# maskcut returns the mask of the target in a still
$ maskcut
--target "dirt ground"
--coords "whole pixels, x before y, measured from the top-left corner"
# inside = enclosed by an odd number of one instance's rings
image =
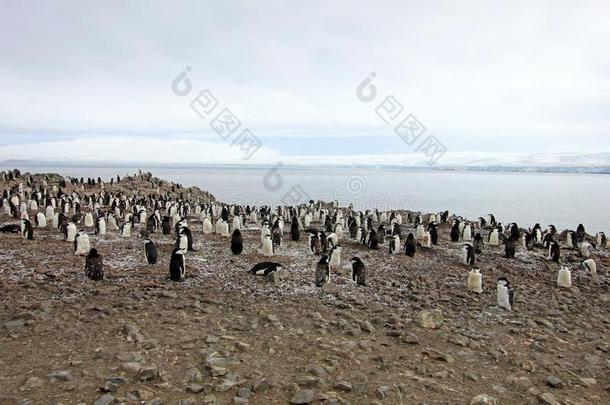
[[[51,227],[36,229],[34,242],[15,234],[0,234],[0,404],[279,404],[294,403],[349,404],[610,404],[610,254],[605,248],[594,251],[599,273],[594,277],[581,270],[579,252],[564,249],[562,260],[571,265],[573,285],[569,290],[556,287],[558,265],[547,261],[543,248],[528,252],[520,245],[515,259],[503,258],[503,247],[486,247],[477,264],[483,275],[483,294],[468,293],[466,284],[470,267],[460,264],[461,243],[451,243],[449,223],[439,227],[439,245],[428,249],[419,248],[413,259],[403,254],[388,255],[388,241],[375,252],[343,236],[342,266],[338,273],[348,274],[351,256],[359,256],[367,266],[367,287],[357,286],[337,274],[324,288],[314,287],[314,266],[319,258],[308,252],[305,232],[297,243],[285,232],[282,247],[273,260],[283,264],[285,272],[274,280],[246,274],[255,263],[266,260],[260,253],[260,224],[252,224],[244,231],[245,251],[237,257],[230,252],[230,238],[203,234],[199,218],[188,218],[197,251],[186,254],[187,280],[178,284],[167,280],[173,239],[153,234],[161,258],[156,265],[146,265],[143,241],[135,229],[130,238],[120,238],[117,231],[97,238],[89,228],[92,244],[105,259],[105,279],[98,283],[84,278],[84,258],[74,255],[72,243],[62,241],[62,235]],[[515,309],[509,312],[496,307],[496,279],[505,275],[515,288]],[[430,312],[438,318],[435,328],[422,327]],[[2,212],[0,224],[19,223]],[[402,231],[413,231],[407,224]]]

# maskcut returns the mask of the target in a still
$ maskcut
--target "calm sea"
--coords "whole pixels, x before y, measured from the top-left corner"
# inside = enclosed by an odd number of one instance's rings
[[[555,224],[559,229],[574,228],[582,222],[590,233],[604,231],[610,235],[610,216],[608,211],[610,192],[610,175],[474,172],[380,170],[368,168],[288,168],[284,167],[274,170],[268,168],[222,167],[135,167],[120,166],[111,167],[51,165],[45,166],[21,165],[20,170],[34,172],[54,172],[69,176],[100,177],[108,180],[111,176],[137,173],[138,169],[152,172],[155,176],[181,183],[186,186],[198,186],[213,193],[217,198],[225,202],[261,205],[299,202],[311,199],[337,200],[343,204],[352,204],[359,209],[367,208],[392,209],[401,208],[431,212],[446,210],[473,219],[492,213],[502,222],[516,222],[522,226]]]

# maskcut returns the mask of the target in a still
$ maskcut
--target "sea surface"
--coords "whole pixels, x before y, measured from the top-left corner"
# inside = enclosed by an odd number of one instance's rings
[[[152,167],[53,165],[28,165],[18,166],[24,172],[54,172],[69,176],[100,177],[106,181],[112,176],[138,173],[139,169],[150,171],[157,177],[181,183],[185,186],[197,186],[212,193],[218,199],[224,202],[255,205],[304,202],[310,199],[338,200],[342,204],[351,204],[358,209],[408,209],[426,212],[438,212],[446,210],[473,219],[492,213],[503,223],[515,222],[524,227],[530,227],[539,222],[543,228],[552,223],[560,229],[575,229],[579,223],[583,223],[591,235],[601,230],[610,235],[610,175],[436,171],[414,171],[365,168],[279,167],[274,168],[217,166],[211,167],[184,167],[158,166]],[[10,167],[0,167],[3,171]]]

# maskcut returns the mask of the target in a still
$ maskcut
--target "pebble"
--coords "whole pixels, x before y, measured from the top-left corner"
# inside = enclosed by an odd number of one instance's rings
[[[105,394],[98,398],[94,403],[94,405],[109,405],[113,403],[115,399],[114,396],[113,396],[109,394]]]
[[[550,387],[558,389],[563,388],[563,384],[562,380],[555,376],[550,375],[545,378],[545,383]]]
[[[292,404],[308,404],[314,401],[314,397],[315,399],[314,392],[310,390],[299,390],[290,400],[291,405]]]
[[[498,403],[496,399],[485,394],[480,394],[475,397],[471,400],[470,405],[497,405]]]
[[[441,327],[444,322],[444,318],[440,310],[432,310],[427,309],[420,311],[418,318],[420,327],[427,329],[437,329]]]

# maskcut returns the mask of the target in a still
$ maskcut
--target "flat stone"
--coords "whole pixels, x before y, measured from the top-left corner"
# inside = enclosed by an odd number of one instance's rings
[[[291,405],[292,404],[308,404],[314,401],[315,395],[314,397],[314,392],[310,390],[300,390],[296,392],[296,393],[290,400]]]

